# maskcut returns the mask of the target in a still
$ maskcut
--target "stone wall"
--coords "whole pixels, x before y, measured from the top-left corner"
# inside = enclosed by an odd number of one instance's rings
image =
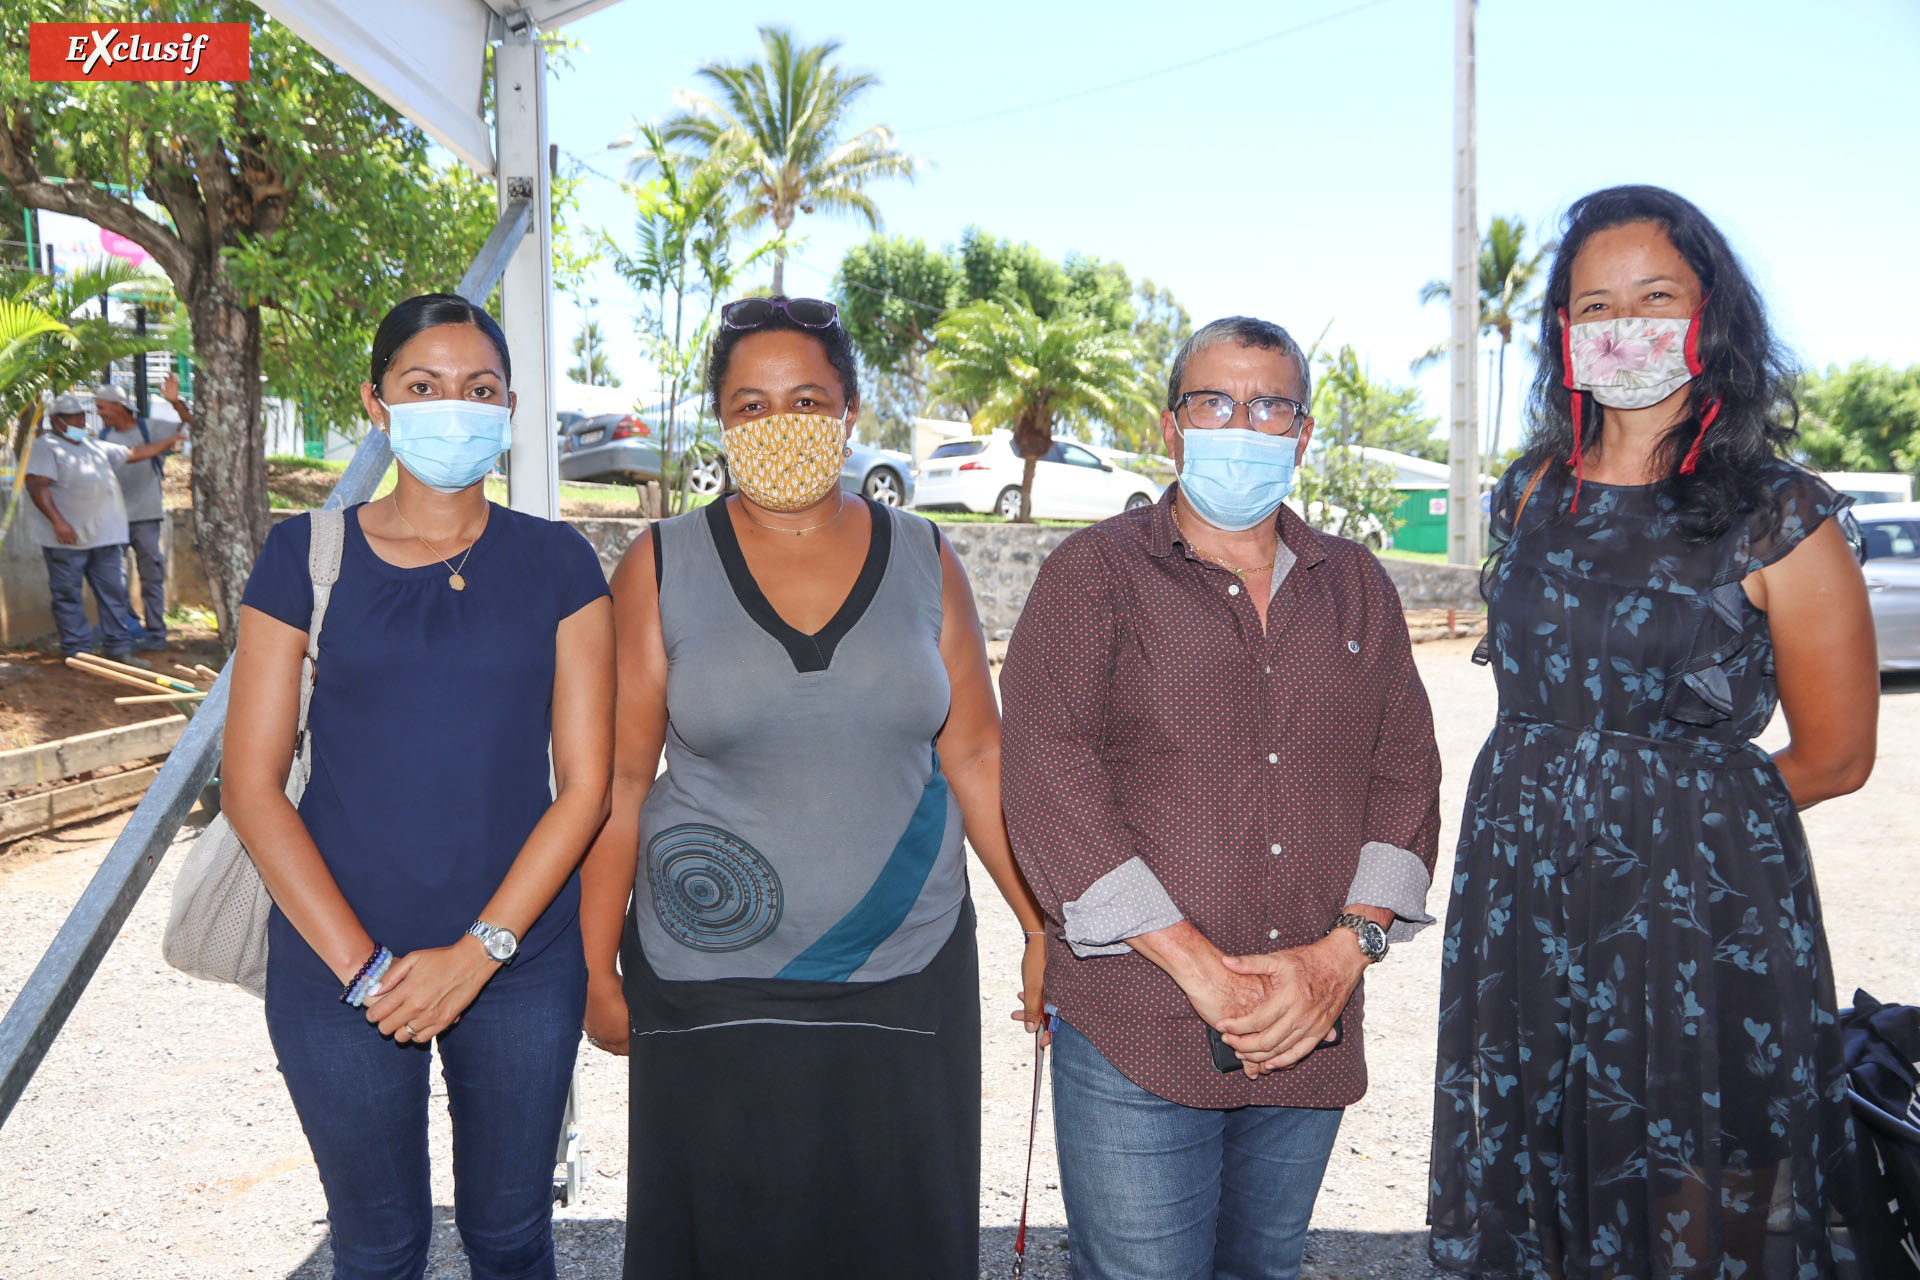
[[[968,570],[982,625],[988,640],[1006,640],[1018,618],[1041,562],[1076,527],[993,523],[945,523],[941,528]],[[0,642],[16,644],[49,636],[53,628],[47,601],[45,570],[40,554],[20,528],[13,529],[0,552]],[[1479,608],[1478,570],[1388,557],[1382,560],[1408,608]],[[208,587],[193,544],[192,511],[171,511],[172,552],[168,565],[169,602],[210,606]],[[570,521],[594,546],[608,575],[648,522],[639,519],[584,518]],[[276,519],[295,513],[275,512]]]

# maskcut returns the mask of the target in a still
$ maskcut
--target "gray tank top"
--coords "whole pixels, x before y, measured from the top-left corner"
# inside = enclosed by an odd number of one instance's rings
[[[657,524],[660,615],[668,663],[665,765],[643,804],[634,916],[645,957],[660,979],[784,978],[817,981],[880,981],[921,971],[949,937],[967,893],[961,814],[939,771],[933,741],[947,718],[951,691],[941,653],[942,577],[937,530],[924,518],[869,502],[873,531],[868,556],[844,605],[819,633],[803,635],[779,618],[752,577],[722,502]]]

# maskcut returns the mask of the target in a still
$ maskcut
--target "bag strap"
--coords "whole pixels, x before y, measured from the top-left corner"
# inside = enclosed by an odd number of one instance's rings
[[[332,588],[338,579],[344,549],[345,513],[337,509],[318,509],[309,514],[311,532],[308,564],[313,594],[313,606],[307,634],[307,649],[303,658],[297,753],[304,748],[312,692],[317,673],[318,646]]]
[[[1554,460],[1549,456],[1541,462],[1534,472],[1525,488],[1517,506],[1513,523],[1513,531],[1517,533],[1521,517],[1527,504],[1546,472]]]

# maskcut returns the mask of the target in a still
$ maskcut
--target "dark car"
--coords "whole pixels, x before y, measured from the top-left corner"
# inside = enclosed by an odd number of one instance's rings
[[[662,479],[661,450],[649,423],[634,414],[560,415],[559,469],[562,480],[639,484]],[[695,450],[688,481],[693,493],[716,494],[724,490],[726,479],[724,466],[717,451],[707,447]],[[569,423],[564,420],[571,415],[575,420]]]

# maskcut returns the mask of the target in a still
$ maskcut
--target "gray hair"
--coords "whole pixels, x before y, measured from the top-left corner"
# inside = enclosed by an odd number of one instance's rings
[[[1172,362],[1168,383],[1166,408],[1170,411],[1176,410],[1188,362],[1195,353],[1222,342],[1231,341],[1243,346],[1266,350],[1278,350],[1291,357],[1299,369],[1302,401],[1311,404],[1311,372],[1305,352],[1283,327],[1270,322],[1247,316],[1231,316],[1210,322],[1199,329],[1180,347]]]

